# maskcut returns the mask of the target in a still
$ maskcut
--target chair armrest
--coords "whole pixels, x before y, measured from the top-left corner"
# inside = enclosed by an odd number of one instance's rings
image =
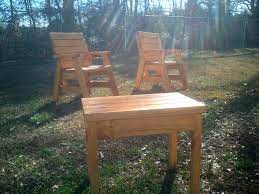
[[[90,52],[87,52],[83,53],[78,53],[68,54],[64,54],[54,55],[54,58],[64,60],[68,60],[73,58],[74,57],[80,57],[78,56],[84,57],[90,54],[88,53]]]
[[[143,51],[143,54],[142,52],[144,59],[144,60],[152,62],[157,61],[164,61],[165,54],[164,50],[158,49],[152,49],[148,50]]]
[[[93,57],[102,57],[106,55],[110,55],[112,53],[109,51],[92,51],[88,53]]]
[[[85,52],[83,53],[64,54],[56,55],[53,57],[57,59],[55,60],[58,60],[62,67],[62,68],[67,69],[65,68],[70,68],[74,67],[72,63],[72,59],[76,57],[80,57],[83,62],[84,62],[84,66],[87,66],[91,64],[91,62],[89,58],[89,52]]]
[[[169,50],[165,50],[165,55],[170,55],[170,54],[175,56],[176,61],[182,61],[182,53],[180,49],[167,49]]]

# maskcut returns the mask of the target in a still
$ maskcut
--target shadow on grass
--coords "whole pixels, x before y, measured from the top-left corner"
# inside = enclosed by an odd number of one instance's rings
[[[171,192],[172,187],[176,177],[176,170],[173,168],[169,168],[166,172],[162,185],[162,188],[160,194],[170,194]]]
[[[231,135],[231,141],[236,141],[238,145],[237,150],[237,164],[235,172],[235,182],[230,182],[232,188],[232,192],[235,191],[246,193],[254,193],[255,191],[254,185],[255,177],[256,155],[256,115],[258,115],[259,95],[258,91],[259,85],[259,75],[257,75],[248,80],[246,85],[241,85],[239,94],[231,100],[225,104],[223,103],[217,104],[216,108],[210,110],[211,118],[206,118],[205,123],[209,124],[211,128],[216,129],[217,127],[217,121],[225,117],[234,118],[238,127]],[[217,113],[219,107],[222,107],[222,113]],[[230,185],[227,182],[226,185]],[[231,189],[230,187],[225,189]]]
[[[239,125],[243,128],[238,131],[239,133],[237,138],[241,147],[238,151],[238,160],[239,162],[238,167],[241,172],[242,170],[242,179],[247,181],[243,192],[250,193],[256,192],[253,183],[255,181],[256,151],[256,116],[258,116],[259,96],[259,90],[258,92],[259,84],[259,74],[249,80],[246,86],[244,86],[239,96],[238,96],[226,105],[223,110],[224,114],[233,113],[240,114]]]
[[[83,181],[81,181],[75,189],[73,193],[71,194],[80,194],[84,192],[89,186],[90,188],[90,182],[88,176],[87,176],[85,177],[84,177]]]
[[[53,84],[53,78],[55,66],[55,60],[40,59],[42,60],[27,60],[22,60],[2,62],[0,64],[2,68],[0,74],[0,91],[1,103],[5,103],[5,102],[13,104],[20,104],[30,100],[36,95],[48,95]]]
[[[69,114],[71,114],[81,109],[82,109],[82,107],[81,102],[79,97],[75,97],[74,99],[66,103],[59,104],[57,105],[53,102],[51,102],[28,114],[26,114],[18,118],[11,119],[7,120],[1,124],[0,125],[1,131],[0,133],[8,135],[9,134],[13,132],[9,130],[10,126],[14,126],[16,124],[24,124],[37,128],[42,126],[54,120]],[[40,120],[36,118],[34,121],[33,117],[36,115],[41,115],[42,113],[46,113],[51,116],[45,119]]]

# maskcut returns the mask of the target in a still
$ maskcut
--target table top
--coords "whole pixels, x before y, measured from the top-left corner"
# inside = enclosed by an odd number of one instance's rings
[[[176,115],[191,114],[197,114],[201,113],[205,111],[205,104],[177,92],[171,93],[164,93],[150,94],[136,95],[114,96],[98,97],[82,98],[83,112],[84,110],[85,118],[88,121],[109,120],[113,119],[134,118],[148,117],[157,116]]]

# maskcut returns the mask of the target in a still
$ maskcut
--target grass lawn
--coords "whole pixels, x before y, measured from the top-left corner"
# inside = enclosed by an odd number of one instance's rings
[[[86,169],[83,116],[80,99],[76,97],[63,95],[61,100],[56,106],[51,103],[51,93],[55,62],[51,60],[23,60],[15,61],[1,62],[0,87],[0,193],[89,193],[90,189]],[[259,113],[259,49],[243,49],[224,53],[206,52],[193,54],[190,59],[185,61],[188,66],[188,77],[190,89],[183,93],[205,102],[209,110],[204,114],[202,140],[201,188],[203,193],[255,193],[254,180],[255,182],[256,135]],[[167,139],[166,135],[128,138],[100,141],[99,154],[100,161],[101,187],[103,193],[176,193],[186,193],[189,185],[190,139],[190,133],[180,133],[177,172],[176,174],[167,169]],[[132,94],[136,69],[136,59],[129,59],[125,60],[117,58],[113,66],[119,90],[121,95]],[[93,96],[110,95],[110,91],[106,89],[97,89],[93,91]],[[157,88],[151,88],[150,92],[162,92]],[[151,86],[145,85],[145,89],[149,90]]]

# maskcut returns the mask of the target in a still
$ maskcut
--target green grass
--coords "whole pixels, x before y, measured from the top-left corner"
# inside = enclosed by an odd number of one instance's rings
[[[5,68],[0,74],[0,112],[1,116],[0,125],[0,192],[19,193],[90,193],[90,188],[86,170],[83,116],[79,99],[72,96],[63,95],[60,102],[56,106],[51,103],[51,93],[54,68],[54,61],[20,61],[16,62],[4,63]],[[259,111],[258,95],[259,85],[259,49],[239,49],[225,53],[206,52],[193,54],[190,60],[186,59],[190,89],[183,93],[205,102],[208,108],[203,121],[201,187],[203,193],[255,193],[255,140]],[[187,193],[190,174],[189,170],[190,138],[190,133],[180,133],[177,173],[172,172],[167,167],[167,136],[156,136],[125,138],[115,140],[100,141],[99,148],[101,187],[103,193],[171,193]],[[136,58],[126,60],[115,60],[114,70],[121,95],[133,93],[136,65]],[[110,91],[97,89],[93,91],[94,96],[111,95]],[[148,84],[144,86],[146,90],[152,88]],[[160,90],[152,89],[153,93]],[[10,81],[7,82],[6,73]],[[22,73],[26,73],[24,78]]]

